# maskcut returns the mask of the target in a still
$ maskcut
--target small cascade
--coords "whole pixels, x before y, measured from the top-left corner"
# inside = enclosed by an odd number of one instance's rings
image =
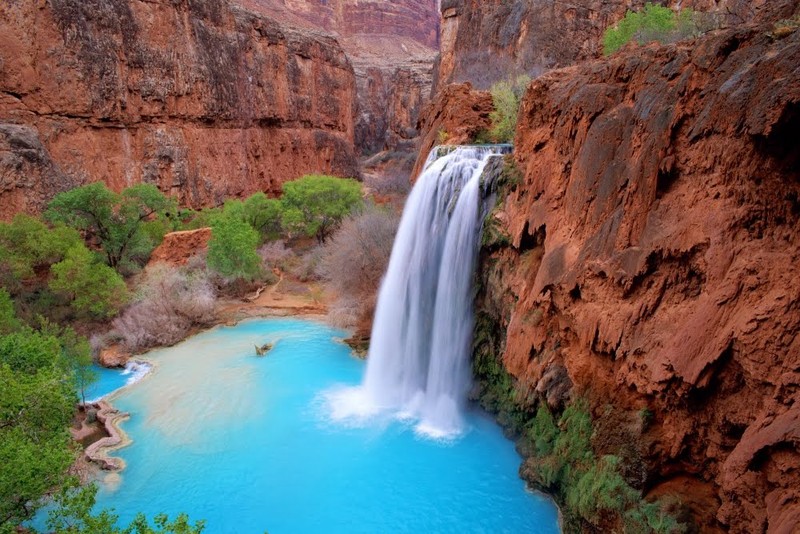
[[[481,175],[491,156],[510,151],[508,146],[465,146],[461,147],[440,147],[433,150],[407,201],[394,245],[388,270],[379,294],[363,391],[366,401],[377,410],[396,410],[419,421],[418,431],[436,437],[455,435],[462,429],[461,409],[470,386],[470,348],[473,326],[472,291],[473,275],[481,230]]]

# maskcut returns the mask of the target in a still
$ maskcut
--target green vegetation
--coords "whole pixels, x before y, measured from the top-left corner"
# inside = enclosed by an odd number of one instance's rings
[[[258,233],[247,223],[231,214],[222,214],[212,224],[212,237],[209,242],[207,260],[209,268],[227,278],[251,280],[257,276],[261,270],[260,259],[256,251],[259,240]]]
[[[691,9],[686,9],[676,13],[669,8],[651,3],[647,3],[641,12],[628,11],[623,19],[615,25],[606,30],[603,37],[604,54],[608,55],[612,54],[634,39],[641,44],[654,41],[663,42],[669,42],[695,35],[699,32],[695,14]]]
[[[49,283],[49,288],[55,293],[66,297],[76,312],[100,318],[109,317],[115,315],[128,298],[127,288],[121,276],[110,267],[98,261],[95,256],[82,244],[78,244],[68,250],[63,260],[51,266],[52,276]]]
[[[513,80],[506,80],[495,83],[490,90],[493,99],[494,111],[490,114],[491,124],[489,131],[479,133],[476,142],[483,143],[487,142],[496,143],[504,143],[513,141],[515,134],[521,99],[531,80],[530,76],[522,75]]]
[[[599,454],[595,451],[599,429],[592,417],[588,402],[581,397],[569,402],[560,415],[553,412],[535,398],[520,391],[515,380],[504,368],[499,358],[502,353],[503,331],[487,313],[477,313],[475,331],[473,370],[479,389],[478,399],[483,407],[497,415],[497,419],[506,430],[519,438],[518,446],[527,458],[521,470],[522,477],[552,495],[561,506],[565,521],[565,531],[612,531],[628,533],[648,533],[671,534],[683,532],[684,528],[674,517],[666,512],[662,503],[645,501],[640,493],[624,475],[622,456],[626,444],[620,445],[614,454]]]
[[[285,183],[281,200],[283,207],[282,222],[284,229],[296,234],[316,237],[318,242],[322,244],[343,219],[363,205],[361,186],[357,181],[322,175],[308,175],[297,180]]]
[[[61,223],[86,233],[89,240],[96,240],[105,254],[108,265],[119,271],[128,271],[144,264],[152,250],[163,236],[164,225],[147,225],[175,209],[174,202],[163,195],[155,186],[148,184],[135,185],[118,194],[111,191],[100,181],[56,195],[49,205],[45,217],[52,222]],[[157,229],[163,233],[157,236]]]

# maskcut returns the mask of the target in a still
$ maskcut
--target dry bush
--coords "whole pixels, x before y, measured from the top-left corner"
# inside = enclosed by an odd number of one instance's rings
[[[327,288],[340,297],[331,308],[331,319],[340,325],[345,320],[351,321],[350,325],[372,309],[381,280],[387,268],[395,236],[399,222],[399,216],[395,213],[369,206],[361,214],[347,218],[323,249],[323,255],[318,268],[319,276],[326,282]]]
[[[104,333],[98,333],[92,334],[89,340],[92,356],[96,359],[103,350],[121,341],[121,337],[117,331],[113,329]]]
[[[134,353],[156,346],[167,346],[172,345],[185,338],[193,326],[210,324],[214,319],[216,292],[205,270],[193,270],[163,266],[157,266],[148,272],[140,288],[140,294],[135,303],[128,307],[113,323],[114,328],[122,339],[127,349]]]
[[[281,240],[276,241],[268,242],[259,248],[258,253],[261,258],[264,269],[268,271],[274,268],[278,268],[284,271],[288,270],[290,265],[291,260],[296,256],[292,249],[286,247],[285,243]]]
[[[319,267],[325,253],[327,246],[315,246],[299,257],[291,271],[294,276],[302,282],[307,282],[319,280]]]

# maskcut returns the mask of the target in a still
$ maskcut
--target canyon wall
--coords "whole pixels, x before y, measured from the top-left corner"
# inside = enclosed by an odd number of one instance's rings
[[[545,74],[530,85],[520,112],[515,157],[520,176],[490,221],[508,235],[483,249],[478,309],[501,327],[500,358],[515,380],[517,398],[533,406],[542,401],[558,409],[570,398],[587,397],[599,418],[607,407],[627,414],[650,414],[652,421],[638,427],[633,440],[648,469],[642,488],[649,496],[674,495],[692,512],[700,531],[795,533],[800,526],[800,186],[800,152],[796,146],[800,123],[800,29],[774,31],[772,24],[719,31],[691,43],[646,46]]]
[[[555,0],[442,0],[441,55],[436,77],[438,86],[469,81],[478,89],[487,89],[493,82],[525,73],[534,77],[549,69],[566,66],[581,60],[598,57],[602,52],[602,33],[606,28],[622,18],[628,9],[641,9],[647,0],[610,1],[606,0],[586,0],[579,2],[567,2]],[[746,22],[765,22],[792,15],[795,0],[661,0],[653,3],[714,13],[713,19],[707,23],[722,26],[734,25]]]
[[[310,27],[294,26],[221,0],[97,0],[89,3],[81,0],[9,0],[0,7],[0,219],[21,211],[38,212],[55,193],[100,179],[116,190],[141,182],[153,183],[190,206],[214,205],[229,197],[246,195],[256,191],[278,192],[283,181],[311,172],[327,172],[348,177],[359,174],[354,149],[355,78],[352,66],[338,42],[331,35]]]
[[[333,31],[344,48],[355,69],[357,94],[356,105],[355,143],[358,151],[364,155],[373,154],[382,150],[403,151],[412,150],[418,133],[417,124],[422,107],[429,100],[433,81],[433,67],[438,50],[439,14],[436,0],[238,0],[245,5],[281,19]]]

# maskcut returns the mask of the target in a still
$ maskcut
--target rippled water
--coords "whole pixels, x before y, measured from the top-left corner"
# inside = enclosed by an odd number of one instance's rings
[[[205,332],[177,346],[149,354],[158,367],[148,378],[112,397],[116,407],[133,414],[122,426],[135,442],[118,453],[129,465],[119,476],[109,475],[99,494],[99,506],[114,507],[126,522],[138,511],[177,513],[185,510],[194,519],[207,519],[207,533],[269,533],[492,532],[558,533],[556,508],[547,498],[527,491],[517,474],[520,459],[497,425],[479,410],[466,412],[466,431],[457,440],[442,442],[419,436],[408,420],[372,418],[356,423],[335,418],[329,399],[361,382],[366,364],[350,355],[349,348],[332,338],[344,334],[323,325],[298,319],[254,320]],[[274,349],[264,358],[256,358],[253,344],[274,343]]]

